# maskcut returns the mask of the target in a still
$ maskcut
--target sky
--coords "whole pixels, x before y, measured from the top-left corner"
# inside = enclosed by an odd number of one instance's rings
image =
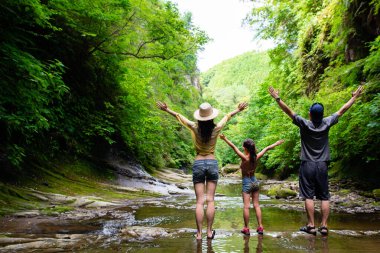
[[[252,50],[262,51],[274,46],[271,41],[254,41],[255,31],[250,27],[242,25],[242,21],[250,11],[252,9],[253,3],[247,0],[169,0],[177,4],[181,13],[188,12],[192,12],[192,19],[194,24],[204,30],[212,40],[206,45],[204,50],[198,54],[198,67],[202,73],[213,66],[225,60]]]

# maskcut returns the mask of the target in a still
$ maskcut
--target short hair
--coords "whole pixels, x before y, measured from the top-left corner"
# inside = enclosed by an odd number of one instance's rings
[[[309,110],[311,117],[312,122],[318,124],[320,124],[322,121],[324,112],[324,108],[322,104],[318,102],[312,104]]]

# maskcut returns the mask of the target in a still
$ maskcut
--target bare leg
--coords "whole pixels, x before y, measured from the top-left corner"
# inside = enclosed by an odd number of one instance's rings
[[[196,239],[202,239],[202,226],[204,214],[204,187],[205,187],[204,183],[196,183],[195,185],[194,183],[194,188],[196,196],[196,208],[195,212],[197,229],[197,234]]]
[[[207,224],[207,236],[210,237],[212,236],[212,227],[214,219],[215,213],[215,208],[214,199],[217,183],[217,181],[207,181],[206,184],[206,194],[207,208],[206,212]]]
[[[249,228],[249,215],[250,199],[250,194],[248,193],[242,192],[243,201],[244,205],[243,214],[244,222],[244,226],[245,228]]]
[[[307,215],[308,221],[308,226],[314,227],[314,200],[312,199],[306,199],[305,202],[305,207]]]
[[[322,200],[321,203],[322,220],[322,224],[320,225],[327,227],[327,222],[329,214],[329,200]]]
[[[258,226],[263,227],[262,222],[262,218],[261,209],[259,203],[259,191],[257,191],[252,193],[253,204],[255,209],[256,215]]]

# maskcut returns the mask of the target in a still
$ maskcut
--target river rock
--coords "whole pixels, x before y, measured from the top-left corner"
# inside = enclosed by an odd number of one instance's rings
[[[167,237],[171,237],[172,235],[168,229],[157,227],[148,227],[136,226],[132,226],[130,227],[122,228],[121,233],[124,235],[138,241],[148,241],[153,240],[157,238]]]
[[[93,208],[100,208],[105,207],[118,206],[118,204],[110,202],[102,201],[93,201],[93,202],[87,205],[86,206],[86,207]]]
[[[185,185],[177,183],[178,184],[175,184],[178,188],[184,190],[184,189],[188,189],[189,188],[185,186]]]
[[[84,207],[96,201],[92,200],[91,200],[84,198],[78,198],[80,199],[76,199],[75,202],[71,203],[70,206],[79,207]]]
[[[376,230],[374,231],[362,231],[362,234],[370,236],[379,235],[380,235],[380,230]]]
[[[240,165],[236,164],[229,164],[225,165],[225,166],[221,168],[221,172],[223,176],[224,175],[235,173],[239,171],[240,169]]]
[[[65,239],[45,238],[37,238],[39,239],[35,239],[35,241],[23,243],[8,245],[0,249],[0,252],[18,252],[16,251],[29,252],[39,250],[44,250],[44,252],[58,252],[78,249],[81,247],[81,243],[78,242],[80,241],[69,239]]]
[[[44,201],[49,201],[49,199],[45,196],[42,194],[36,192],[32,192],[28,194],[30,195],[37,198],[38,199]]]
[[[14,213],[13,216],[20,218],[30,218],[35,217],[41,215],[41,213],[37,210],[33,210],[29,211],[26,211]]]
[[[155,181],[156,179],[146,172],[143,166],[135,162],[131,161],[126,161],[116,157],[110,157],[108,161],[109,165],[115,169],[119,175],[122,175],[130,178],[145,179],[149,179]]]
[[[277,198],[282,198],[295,197],[297,196],[297,192],[288,188],[281,187],[280,185],[277,185],[270,188],[267,193],[268,195]]]
[[[380,200],[380,189],[374,189],[372,192],[374,197],[375,197],[376,200]]]
[[[0,245],[6,245],[15,244],[26,243],[35,241],[35,239],[24,238],[20,238],[4,237],[0,237]]]
[[[115,189],[119,191],[128,192],[139,192],[140,190],[135,188],[123,186],[117,185],[101,184],[107,187],[110,187]]]
[[[332,232],[340,235],[351,236],[359,236],[362,235],[358,232],[353,230],[329,230]]]

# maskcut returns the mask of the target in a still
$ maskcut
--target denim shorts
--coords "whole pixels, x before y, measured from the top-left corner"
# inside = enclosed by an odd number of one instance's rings
[[[251,182],[255,182],[258,181],[255,176],[250,177],[252,178],[247,177],[243,177],[242,182],[242,192],[249,193],[251,193],[251,188],[250,184]]]
[[[195,160],[194,164],[193,165],[193,183],[203,183],[206,181],[217,181],[219,177],[218,168],[218,164],[217,160],[211,159],[205,159],[203,160]]]

